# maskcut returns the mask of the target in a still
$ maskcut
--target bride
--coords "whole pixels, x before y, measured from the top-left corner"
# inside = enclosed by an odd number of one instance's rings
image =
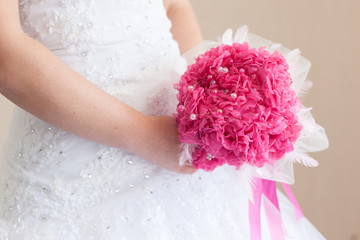
[[[174,94],[171,81],[174,75],[182,73],[187,66],[180,55],[203,40],[189,1],[183,0],[64,0],[0,0],[0,92],[18,106],[15,110],[4,158],[0,160],[0,239],[14,240],[63,239],[129,240],[224,239],[250,239],[248,211],[248,200],[239,176],[230,168],[222,167],[210,174],[188,165],[178,166],[179,145],[175,121],[168,111]],[[280,196],[280,205],[286,231],[286,239],[325,239],[306,219],[296,220],[294,209],[285,197]],[[263,239],[271,239],[268,227],[262,227]]]

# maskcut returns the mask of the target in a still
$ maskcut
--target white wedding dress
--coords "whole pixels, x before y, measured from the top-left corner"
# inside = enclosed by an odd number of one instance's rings
[[[248,209],[248,199],[240,173],[228,167],[222,167],[211,173],[200,171],[193,175],[182,175],[159,168],[130,153],[81,138],[52,126],[17,107],[14,113],[8,144],[4,148],[5,156],[0,162],[0,240],[7,240],[197,240],[250,240]],[[43,44],[73,69],[104,90],[144,113],[153,115],[168,114],[174,94],[170,80],[185,69],[186,65],[170,32],[171,25],[161,0],[20,0],[19,4],[22,27],[27,34]],[[280,206],[286,231],[286,239],[307,240],[319,240],[324,238],[307,219],[297,220],[292,204],[280,193]],[[262,239],[271,239],[265,217],[262,217]]]

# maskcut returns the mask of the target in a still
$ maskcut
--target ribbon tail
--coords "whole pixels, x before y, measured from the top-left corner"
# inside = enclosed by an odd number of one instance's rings
[[[253,197],[252,201],[249,201],[249,218],[250,228],[251,240],[261,240],[261,208],[262,188],[262,183],[261,179],[257,178],[252,179],[254,183],[253,190]]]
[[[264,206],[267,219],[267,223],[269,227],[269,230],[273,240],[284,240],[284,236],[285,236],[284,230],[281,213],[280,210],[278,200],[276,189],[276,182],[268,180],[263,179],[262,181],[263,189],[263,194],[267,197],[265,198],[264,199]]]
[[[270,234],[273,240],[285,240],[285,232],[279,205],[276,186],[276,182],[269,180],[254,178],[253,181],[253,197],[252,201],[249,201],[249,215],[251,240],[262,240],[261,221],[261,203],[264,194],[264,207]],[[292,203],[295,209],[298,221],[305,217],[289,185],[284,183],[282,183],[285,192],[289,199]]]
[[[304,215],[300,206],[291,188],[288,184],[282,183],[283,188],[290,201],[291,201],[295,209],[296,213],[297,220],[300,220],[304,218]]]

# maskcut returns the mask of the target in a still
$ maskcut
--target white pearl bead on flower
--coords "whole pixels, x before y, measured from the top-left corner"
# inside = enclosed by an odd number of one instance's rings
[[[180,111],[181,112],[185,110],[185,107],[183,105],[179,105],[178,107],[178,111]]]
[[[214,157],[215,156],[209,153],[207,155],[207,160],[209,160],[209,161],[213,159]]]
[[[227,67],[219,67],[218,70],[219,73],[228,73],[229,71]]]
[[[194,113],[190,115],[190,119],[192,120],[196,120],[197,117],[196,114],[195,115]]]

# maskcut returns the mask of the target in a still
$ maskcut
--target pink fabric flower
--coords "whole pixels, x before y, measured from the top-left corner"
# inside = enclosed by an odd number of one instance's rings
[[[197,146],[192,155],[194,167],[209,171],[224,164],[232,165],[238,168],[247,163],[261,168],[267,162],[271,163],[281,158],[286,153],[293,150],[293,146],[300,134],[302,127],[299,122],[296,114],[300,109],[300,102],[294,91],[290,88],[292,80],[288,71],[288,65],[282,55],[277,52],[271,54],[263,48],[251,49],[247,43],[235,43],[231,45],[221,45],[208,51],[197,58],[195,63],[189,66],[187,71],[183,75],[179,83],[174,86],[179,92],[177,97],[179,101],[177,114],[175,116],[177,121],[180,141],[184,143],[193,144]]]

